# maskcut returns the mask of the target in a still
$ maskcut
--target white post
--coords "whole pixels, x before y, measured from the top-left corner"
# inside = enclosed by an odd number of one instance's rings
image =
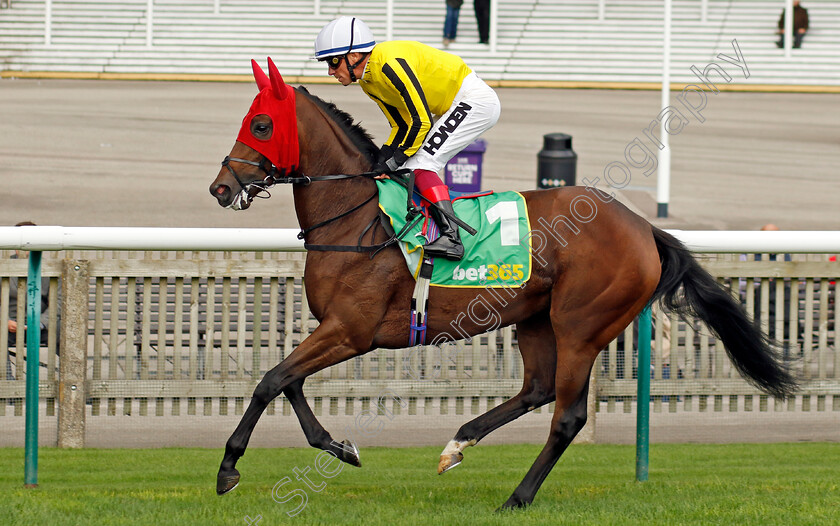
[[[51,43],[51,30],[52,8],[52,0],[46,0],[45,7],[45,45],[50,47]]]
[[[387,0],[386,7],[386,40],[389,41],[393,39],[393,28],[394,6],[394,0]]]
[[[153,37],[152,39],[153,31],[153,6],[154,0],[147,0],[146,41],[146,46],[150,48],[153,46]]]
[[[785,12],[784,35],[784,54],[785,58],[791,58],[791,51],[794,38],[793,31],[793,0],[785,0]]]
[[[320,0],[314,0],[314,15],[316,16],[320,16]]]
[[[669,135],[666,128],[667,119],[662,119],[661,123],[660,140],[663,146],[659,153],[659,162],[657,182],[657,217],[668,218],[668,209],[670,186],[670,164],[671,154],[669,144]],[[664,29],[663,67],[662,76],[662,110],[670,105],[670,73],[672,0],[665,0]]]
[[[490,52],[494,54],[497,50],[497,44],[498,40],[497,36],[498,30],[498,0],[492,0],[490,6],[490,33],[489,37],[490,43]]]
[[[213,11],[215,15],[219,15],[220,13],[220,0],[214,0],[214,11]]]
[[[598,5],[598,20],[601,21],[601,22],[605,20],[605,0],[599,0]]]
[[[708,21],[708,0],[701,0],[701,23],[706,24]]]

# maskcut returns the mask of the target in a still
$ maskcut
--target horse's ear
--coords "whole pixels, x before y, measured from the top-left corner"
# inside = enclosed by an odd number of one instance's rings
[[[261,91],[267,87],[269,87],[271,84],[269,79],[256,61],[252,59],[252,68],[253,72],[259,91]]]
[[[273,92],[278,99],[281,100],[285,99],[287,95],[286,85],[282,77],[272,59],[268,57],[269,76]]]

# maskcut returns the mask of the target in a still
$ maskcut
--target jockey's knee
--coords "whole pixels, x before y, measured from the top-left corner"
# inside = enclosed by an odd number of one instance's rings
[[[425,197],[425,193],[432,188],[444,185],[442,181],[436,172],[428,169],[418,168],[414,169],[415,177],[415,186]]]

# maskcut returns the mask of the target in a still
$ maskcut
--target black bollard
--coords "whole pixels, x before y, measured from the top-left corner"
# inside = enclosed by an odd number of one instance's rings
[[[577,155],[572,149],[572,136],[562,133],[552,133],[544,135],[544,143],[543,148],[538,154],[537,188],[543,189],[576,185],[576,167]]]

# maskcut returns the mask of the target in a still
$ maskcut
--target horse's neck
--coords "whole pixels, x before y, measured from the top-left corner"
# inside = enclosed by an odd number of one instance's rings
[[[369,169],[368,160],[353,144],[338,124],[310,101],[298,105],[298,128],[301,153],[299,170],[305,175],[312,177],[327,175],[363,173]],[[317,182],[305,186],[295,185],[293,193],[299,225],[304,230],[338,215],[362,203],[376,191],[375,185],[371,180],[361,177],[344,180]],[[347,217],[312,232],[308,237],[308,242],[316,244],[325,243],[330,244],[341,243],[340,238],[345,238],[355,232],[355,237],[362,231],[355,226],[369,220],[367,210],[360,210]],[[356,244],[356,238],[350,244]]]

